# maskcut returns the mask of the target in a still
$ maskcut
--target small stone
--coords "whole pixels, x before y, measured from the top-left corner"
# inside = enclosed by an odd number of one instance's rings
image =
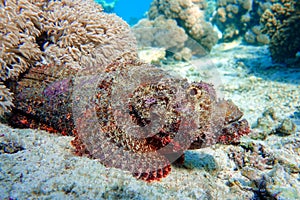
[[[282,134],[283,136],[292,135],[290,134],[295,134],[297,127],[293,121],[289,118],[285,118],[277,129],[276,128],[277,133]]]
[[[10,142],[6,143],[2,142],[0,144],[0,154],[4,153],[8,154],[12,154],[16,153],[25,149],[24,147],[23,147],[19,144],[15,142]]]
[[[264,135],[269,135],[274,133],[276,128],[277,127],[278,127],[280,122],[279,122],[274,109],[273,108],[269,108],[263,112],[262,116],[257,119],[257,125],[252,128],[257,128],[260,130],[259,132],[263,131]]]
[[[300,194],[298,189],[297,188],[299,187],[297,181],[293,180],[291,177],[284,169],[281,165],[276,165],[273,170],[271,170],[268,174],[270,178],[266,182],[266,191],[272,196],[276,196],[276,199],[298,199],[298,198]]]
[[[253,180],[258,179],[262,176],[262,172],[259,170],[255,168],[247,167],[245,167],[241,169],[241,171],[242,175],[246,177],[250,180]]]

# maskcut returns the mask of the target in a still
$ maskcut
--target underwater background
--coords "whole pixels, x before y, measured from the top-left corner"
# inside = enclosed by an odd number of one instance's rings
[[[300,14],[300,2],[296,0],[106,0],[7,0],[0,3],[0,199],[204,199],[295,200],[300,199]],[[161,118],[171,120],[154,136],[142,132],[142,138],[147,136],[148,146],[136,140],[136,126],[131,127],[131,121],[143,127],[151,122],[160,123]],[[196,130],[197,136],[189,141],[192,145],[188,147],[173,138],[180,120],[176,121],[184,111],[188,113],[186,132]],[[158,152],[170,143],[172,153],[182,153],[175,159],[171,159],[170,149],[166,150],[170,162],[161,159],[161,155],[138,157],[148,151]],[[175,111],[166,110],[167,102],[192,102],[190,107],[180,107]],[[115,129],[117,123],[123,124],[125,130]],[[124,106],[129,106],[111,114],[111,110]],[[129,150],[135,153],[127,155],[120,152]],[[129,105],[127,95],[131,95],[129,102],[137,107]],[[99,130],[105,130],[105,134],[99,134]],[[195,101],[191,98],[200,98],[200,102]],[[111,119],[114,114],[118,119]],[[184,136],[178,139],[185,141]],[[203,130],[199,135],[198,129]]]
[[[96,0],[97,3],[101,4],[106,12],[111,12],[115,13],[127,22],[128,24],[133,25],[137,23],[140,19],[146,16],[146,12],[150,9],[151,0],[140,1],[136,0],[130,0],[126,1],[118,0],[105,1],[101,0]]]
[[[105,1],[97,0],[96,2],[102,5],[105,12],[115,13],[127,22],[132,27],[135,34],[140,45],[147,45],[169,49],[183,52],[178,52],[177,56],[192,56],[192,54],[187,52],[188,50],[195,51],[187,46],[191,39],[201,46],[202,50],[208,53],[216,43],[229,42],[240,40],[246,44],[261,46],[268,44],[273,60],[279,62],[287,61],[291,58],[299,57],[299,40],[297,36],[299,34],[298,15],[298,2],[287,0],[276,0],[272,1],[266,0],[242,0],[238,1],[224,0],[210,0],[204,1],[200,0],[194,1],[158,1],[160,0],[137,2],[139,1]],[[144,28],[148,32],[155,30],[155,32],[164,32],[158,30],[163,30],[168,32],[161,36],[153,33],[144,33]],[[162,40],[157,37],[162,37],[167,38],[168,36],[171,41],[167,42]],[[177,46],[184,46],[188,48],[180,48]],[[185,34],[181,33],[183,30]],[[287,53],[282,54],[283,51]],[[188,37],[188,39],[183,38]]]

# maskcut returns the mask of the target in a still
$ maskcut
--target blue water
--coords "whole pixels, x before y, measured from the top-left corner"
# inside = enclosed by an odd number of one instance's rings
[[[107,12],[111,12],[115,13],[119,16],[123,18],[128,24],[133,25],[137,23],[139,19],[143,18],[148,10],[149,10],[152,0],[119,0],[115,2],[114,8],[111,10],[106,10]],[[114,2],[113,0],[107,0],[104,2],[109,3],[110,3]],[[95,0],[96,2],[101,4],[100,2],[102,1],[98,0]]]

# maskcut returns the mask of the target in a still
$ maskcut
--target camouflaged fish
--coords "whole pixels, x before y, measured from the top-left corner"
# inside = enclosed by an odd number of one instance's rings
[[[204,82],[189,83],[187,80],[174,77],[167,74],[162,70],[154,66],[137,61],[121,62],[116,61],[107,66],[105,70],[92,74],[81,74],[76,70],[60,69],[50,65],[31,68],[18,82],[12,82],[6,85],[15,93],[14,106],[10,122],[13,126],[43,129],[52,132],[75,136],[72,142],[77,155],[85,155],[98,160],[107,167],[115,167],[130,172],[138,178],[147,181],[159,180],[169,174],[171,170],[171,162],[184,162],[184,151],[190,149],[197,149],[219,143],[227,144],[238,143],[241,136],[250,133],[249,124],[245,119],[241,119],[243,114],[232,101],[218,99],[215,91],[212,85]]]

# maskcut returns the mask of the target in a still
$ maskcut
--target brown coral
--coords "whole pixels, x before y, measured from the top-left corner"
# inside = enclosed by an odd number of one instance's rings
[[[300,15],[296,15],[294,16],[289,18],[280,28],[273,36],[270,43],[270,49],[271,55],[273,60],[281,62],[291,58],[295,58],[298,51],[299,53],[300,49],[300,26],[299,22],[300,18]]]
[[[0,114],[8,112],[11,105],[12,94],[6,87],[5,81],[10,80],[17,80],[19,76],[31,67],[43,65],[49,63],[66,68],[75,68],[79,69],[90,64],[108,64],[107,60],[111,60],[127,56],[129,58],[136,57],[135,46],[135,40],[129,33],[128,25],[115,15],[110,15],[103,13],[101,7],[91,0],[59,1],[36,0],[32,1],[24,0],[20,1],[14,0],[9,1],[0,1],[0,60],[1,64],[0,81],[4,97],[0,99]]]
[[[300,36],[299,38],[300,30],[299,22],[300,16],[300,5],[299,1],[287,0],[281,0],[281,3],[275,3],[268,9],[264,12],[261,18],[261,22],[264,26],[263,31],[269,35],[271,39],[269,48],[270,48],[271,55],[274,61],[278,61],[281,62],[291,58],[296,58],[296,53],[300,51]]]
[[[213,23],[216,24],[219,29],[222,33],[222,41],[226,42],[231,41],[237,39],[241,37],[248,43],[257,45],[261,45],[268,44],[269,40],[268,35],[262,33],[260,25],[260,18],[264,11],[268,9],[274,2],[274,0],[241,0],[237,1],[227,0],[217,0],[217,6],[216,11],[213,16]]]
[[[260,21],[264,26],[264,27],[263,31],[267,33],[272,37],[275,33],[277,29],[281,27],[286,20],[294,13],[295,13],[295,7],[296,1],[292,0],[281,0],[277,2],[276,2],[269,7],[271,8],[266,9],[264,13],[262,15]]]
[[[39,7],[38,5],[31,5],[24,1],[20,1],[18,5],[15,1],[1,1],[0,5],[0,77],[1,94],[0,101],[0,115],[3,115],[4,113],[9,111],[12,105],[12,101],[13,97],[11,92],[6,87],[3,82],[9,79],[16,79],[19,75],[27,70],[31,66],[40,59],[41,52],[38,46],[34,41],[34,38],[40,34],[39,28],[40,24]]]
[[[165,16],[168,19],[173,19],[177,21],[177,25],[181,27],[185,30],[186,34],[190,36],[194,40],[201,45],[202,51],[201,53],[204,54],[210,51],[215,44],[216,44],[218,39],[217,34],[213,29],[212,25],[208,22],[205,19],[204,9],[206,8],[206,1],[200,0],[202,1],[182,0],[154,0],[151,5],[148,15],[149,19],[154,19],[161,15]],[[187,43],[185,46],[191,48]],[[191,50],[194,51],[194,49]]]
[[[5,86],[0,83],[0,116],[4,115],[4,112],[6,112],[10,110],[13,104],[12,102],[13,100],[12,95],[9,90]]]
[[[216,24],[223,34],[222,36],[222,40],[226,42],[231,41],[239,37],[239,36],[243,36],[247,30],[250,24],[251,16],[250,17],[250,12],[252,9],[253,0],[242,0],[238,1],[224,0],[218,0],[217,3],[217,11],[213,17],[213,23]]]
[[[174,53],[179,53],[184,47],[186,41],[187,41],[188,37],[185,32],[184,29],[178,26],[176,21],[172,19],[166,19],[161,15],[153,20],[143,19],[138,22],[132,29],[135,35],[137,40],[140,47],[159,47],[163,48],[168,51]],[[190,60],[186,55],[187,60]],[[182,60],[181,58],[176,60]]]

